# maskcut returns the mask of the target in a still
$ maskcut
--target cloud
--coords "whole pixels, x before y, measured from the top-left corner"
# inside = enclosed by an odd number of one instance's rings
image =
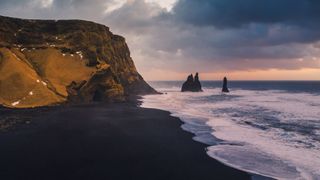
[[[187,73],[195,71],[209,72],[218,71],[227,71],[261,69],[287,69],[320,68],[319,58],[320,54],[320,0],[268,0],[264,1],[250,0],[167,0],[163,1],[159,0],[54,0],[1,0],[0,5],[0,12],[5,15],[29,18],[62,19],[84,19],[102,23],[110,27],[113,32],[125,36],[128,43],[134,60],[140,72],[148,74],[152,71],[166,70],[178,73]]]
[[[122,32],[129,33],[139,34],[144,33],[151,33],[150,28],[157,25],[157,23],[154,19],[154,17],[158,16],[159,13],[164,12],[165,12],[165,9],[161,8],[159,5],[151,3],[147,3],[143,1],[137,0],[135,1],[129,1],[122,6],[122,7],[117,9],[106,15],[103,21]]]
[[[196,0],[198,1],[190,0],[180,0],[173,9],[175,19],[196,25],[201,25],[205,26],[210,25],[221,28],[227,28],[234,27],[234,28],[252,23],[262,23],[266,24],[275,23],[286,23],[299,25],[314,24],[320,25],[320,1],[316,0],[269,0],[265,1],[249,0]]]

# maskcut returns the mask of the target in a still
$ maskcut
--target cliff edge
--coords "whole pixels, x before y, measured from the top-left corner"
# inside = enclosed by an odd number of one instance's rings
[[[0,104],[7,107],[24,108],[44,106],[69,102],[80,102],[103,101],[111,102],[116,101],[124,101],[132,96],[145,94],[156,93],[156,91],[146,83],[136,69],[129,50],[124,38],[110,32],[109,28],[103,25],[91,22],[79,20],[25,20],[0,16]]]

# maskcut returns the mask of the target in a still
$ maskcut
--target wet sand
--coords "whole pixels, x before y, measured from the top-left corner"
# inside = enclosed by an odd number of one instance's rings
[[[45,108],[34,110],[0,110],[0,121],[9,116],[21,120],[14,127],[0,133],[0,179],[44,179],[48,180],[55,179],[123,179],[152,180],[157,179],[161,180],[176,179],[182,180],[245,179],[251,179],[249,174],[229,167],[207,156],[205,150],[205,145],[192,140],[192,134],[184,131],[180,128],[182,122],[177,118],[171,117],[169,112],[159,110],[140,108],[133,104],[127,103],[120,103],[111,105],[99,104]]]

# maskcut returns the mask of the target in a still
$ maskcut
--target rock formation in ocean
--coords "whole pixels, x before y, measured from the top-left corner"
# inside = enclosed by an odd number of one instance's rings
[[[194,79],[192,74],[190,74],[187,78],[186,82],[183,83],[181,91],[183,92],[187,91],[191,91],[191,90],[193,87]]]
[[[137,71],[124,38],[110,32],[108,27],[91,22],[79,20],[25,20],[0,16],[0,105],[8,107],[23,108],[44,106],[69,102],[111,101],[124,101],[132,96],[143,94],[155,93],[156,91],[146,83]]]
[[[184,92],[188,91],[193,92],[201,92],[202,90],[201,84],[199,80],[199,76],[197,72],[195,76],[194,79],[192,74],[191,74],[188,76],[187,81],[183,83],[181,91]]]
[[[227,79],[228,78],[224,77],[223,82],[222,92],[226,92],[227,94],[229,91],[229,90],[227,86]]]

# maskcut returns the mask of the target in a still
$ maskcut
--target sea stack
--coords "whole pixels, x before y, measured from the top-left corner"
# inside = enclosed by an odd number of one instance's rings
[[[182,87],[181,92],[202,92],[202,89],[201,84],[199,80],[199,76],[197,72],[195,76],[194,79],[192,74],[191,73],[188,77],[186,82],[184,82]]]
[[[222,92],[228,93],[229,91],[229,90],[227,86],[227,79],[228,78],[224,77],[223,82]]]

